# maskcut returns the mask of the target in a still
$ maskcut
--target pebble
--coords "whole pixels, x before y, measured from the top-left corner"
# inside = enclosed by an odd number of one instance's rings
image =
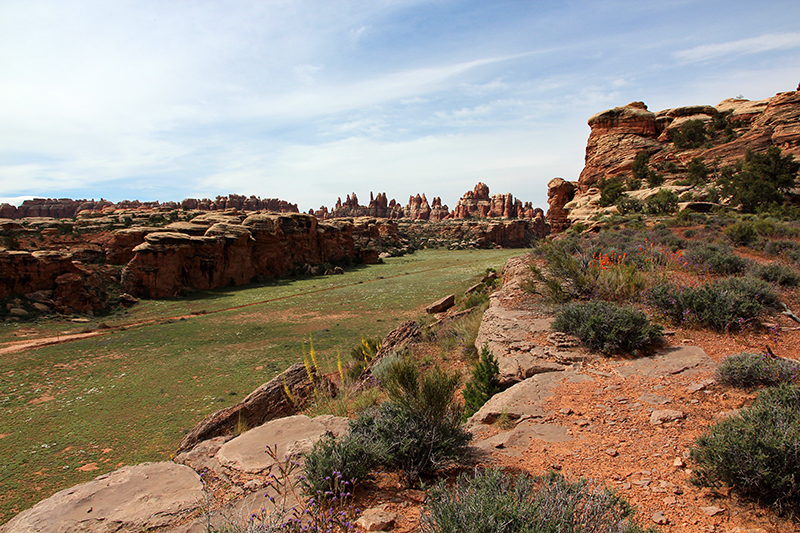
[[[709,506],[705,507],[700,507],[700,508],[706,515],[710,516],[714,516],[723,513],[725,510],[721,508],[714,506]]]
[[[618,456],[618,451],[614,448],[609,448],[605,450],[605,452],[606,454],[612,457],[614,457]]]
[[[669,523],[669,520],[665,517],[661,511],[658,511],[652,514],[652,521],[657,524],[660,525],[665,525]]]

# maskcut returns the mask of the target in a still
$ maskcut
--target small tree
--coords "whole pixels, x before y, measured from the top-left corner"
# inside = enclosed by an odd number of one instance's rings
[[[696,185],[707,180],[710,171],[704,162],[703,158],[695,157],[687,166],[688,178],[692,185]]]
[[[791,154],[782,157],[780,148],[771,147],[764,153],[757,153],[747,152],[744,160],[738,160],[734,167],[726,167],[722,169],[720,181],[723,195],[730,197],[732,205],[740,206],[743,212],[753,213],[758,209],[782,203],[787,192],[795,186],[800,168],[800,163],[796,162]]]
[[[480,359],[475,365],[472,371],[472,377],[466,384],[465,390],[462,392],[465,402],[465,417],[467,418],[476,412],[493,396],[501,390],[499,380],[499,367],[498,362],[492,353],[490,352],[487,343],[482,348]]]
[[[676,147],[680,149],[685,149],[698,148],[702,146],[706,143],[708,139],[704,122],[699,119],[685,121],[679,128],[674,128],[670,129],[671,138]]]

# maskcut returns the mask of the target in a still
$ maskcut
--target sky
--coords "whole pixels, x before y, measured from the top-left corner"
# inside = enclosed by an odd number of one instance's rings
[[[492,193],[509,193],[546,210],[547,182],[557,176],[576,181],[583,166],[590,115],[640,99],[653,111],[686,105],[715,104],[731,96],[757,100],[797,88],[800,74],[800,1],[739,1],[495,0],[190,0],[4,0],[0,2],[0,201],[16,204],[31,197],[163,201],[242,194],[290,201],[306,212],[355,192],[363,205],[379,191],[405,205],[410,195],[438,196],[452,209],[463,193],[484,181]]]

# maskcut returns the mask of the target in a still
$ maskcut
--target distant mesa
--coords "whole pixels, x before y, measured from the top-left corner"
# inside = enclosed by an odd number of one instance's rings
[[[206,199],[184,199],[181,203],[170,201],[162,203],[157,201],[151,202],[142,202],[138,200],[124,200],[116,204],[106,200],[83,200],[40,198],[26,200],[19,206],[14,206],[7,203],[0,204],[0,218],[11,219],[34,218],[42,217],[59,219],[72,218],[82,215],[112,213],[118,210],[172,210],[177,209],[207,211],[223,211],[229,209],[236,209],[242,211],[266,211],[278,213],[299,213],[297,205],[278,199],[261,199],[257,197],[231,194],[226,197],[219,196],[214,200]]]

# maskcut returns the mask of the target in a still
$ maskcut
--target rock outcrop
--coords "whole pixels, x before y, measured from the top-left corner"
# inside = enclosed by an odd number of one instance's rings
[[[554,234],[563,231],[574,221],[584,221],[602,210],[596,202],[600,192],[595,186],[602,180],[618,177],[626,179],[632,175],[632,166],[637,155],[644,151],[650,155],[650,167],[666,173],[667,187],[687,176],[687,164],[696,157],[717,168],[733,164],[748,152],[762,153],[772,146],[777,146],[785,153],[800,159],[800,91],[778,93],[772,98],[753,102],[742,99],[726,99],[715,106],[707,105],[683,106],[652,113],[643,102],[635,102],[598,113],[589,119],[590,133],[586,148],[585,165],[576,184],[573,198],[572,182],[554,178],[548,185],[549,216]],[[674,132],[690,120],[698,120],[705,124],[708,141],[696,148],[678,148],[673,141]],[[657,192],[658,188],[635,195],[641,199]],[[722,135],[719,128],[725,129],[726,134]]]
[[[389,228],[390,222],[377,223],[368,219],[348,220],[331,223],[320,223],[313,216],[302,214],[282,214],[260,213],[247,216],[240,224],[234,217],[211,224],[202,236],[175,231],[148,232],[144,237],[144,242],[133,249],[134,256],[126,265],[122,274],[123,290],[135,296],[155,298],[180,296],[187,288],[204,290],[225,286],[245,284],[261,278],[285,275],[306,265],[351,261],[376,262],[380,250],[370,247],[374,240],[391,240],[397,235],[396,228]]]
[[[177,453],[183,453],[192,449],[197,443],[220,436],[233,435],[238,427],[254,428],[272,420],[297,414],[313,397],[315,390],[319,390],[333,392],[333,386],[326,377],[313,373],[313,382],[304,364],[296,363],[268,382],[262,385],[237,404],[217,411],[208,416],[187,434],[180,443]]]

